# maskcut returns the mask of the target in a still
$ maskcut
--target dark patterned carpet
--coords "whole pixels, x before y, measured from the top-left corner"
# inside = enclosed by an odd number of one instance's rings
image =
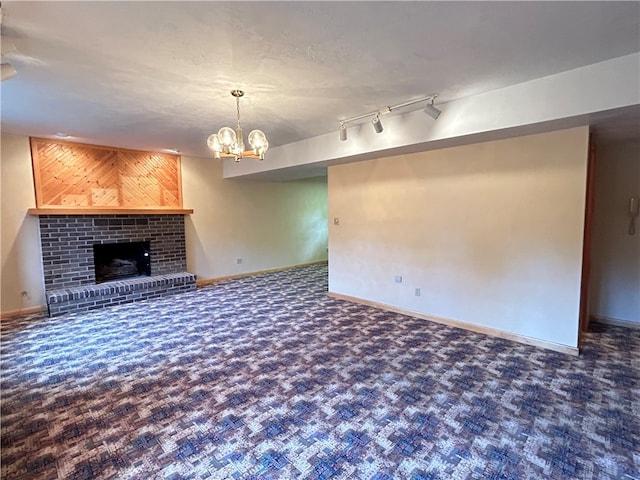
[[[640,331],[600,326],[588,335],[580,358],[536,348],[327,297],[327,267],[315,266],[221,283],[179,296],[115,307],[94,313],[48,318],[33,316],[2,322],[2,479],[328,479],[640,479]]]

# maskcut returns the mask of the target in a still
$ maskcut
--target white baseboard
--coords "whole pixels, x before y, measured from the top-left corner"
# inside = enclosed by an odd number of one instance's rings
[[[591,315],[590,320],[598,323],[629,328],[636,329],[640,329],[640,322],[636,322],[632,321],[624,320],[608,317],[596,315]]]
[[[331,292],[327,292],[329,296],[335,298],[361,304],[418,318],[437,323],[456,327],[482,334],[514,341],[528,345],[547,349],[576,356],[579,355],[579,349],[534,338],[478,325],[438,316],[424,314],[410,310],[372,301]]]

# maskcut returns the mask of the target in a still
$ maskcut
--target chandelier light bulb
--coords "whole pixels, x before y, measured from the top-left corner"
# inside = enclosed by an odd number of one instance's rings
[[[264,142],[261,147],[257,149],[255,153],[259,155],[259,160],[264,160],[264,158],[265,154],[269,147],[269,143],[265,136]]]
[[[252,148],[255,155],[259,155],[263,160],[264,154],[267,150],[269,145],[265,134],[260,130],[254,130],[249,133],[248,140]]]
[[[218,131],[218,136],[220,141],[225,148],[225,151],[228,151],[232,145],[236,143],[236,133],[232,128],[228,127],[223,127]]]
[[[220,159],[220,154],[224,149],[224,148],[219,139],[219,135],[214,133],[208,137],[207,142],[208,147],[213,151],[214,158]]]
[[[236,156],[241,158],[244,151],[244,144],[242,143],[236,143],[231,146],[231,153],[232,153]]]
[[[266,137],[264,133],[260,130],[255,129],[257,130],[252,130],[249,134],[248,138],[249,142],[252,146],[261,145],[265,140],[266,142]]]

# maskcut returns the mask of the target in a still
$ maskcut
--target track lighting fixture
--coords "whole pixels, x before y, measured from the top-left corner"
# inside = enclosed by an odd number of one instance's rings
[[[425,114],[426,113],[434,119],[437,119],[441,113],[441,111],[437,108],[433,104],[435,97],[431,99],[431,103],[427,104],[424,109]]]
[[[346,125],[345,127],[344,123],[341,123],[339,131],[339,136],[341,141],[346,141],[347,139],[347,134]]]
[[[339,137],[341,141],[347,141],[347,129],[346,124],[374,116],[371,122],[376,133],[382,133],[384,129],[380,119],[380,115],[424,101],[431,101],[423,110],[433,118],[437,119],[441,112],[439,109],[434,106],[434,101],[438,94],[431,94],[431,95],[414,100],[409,101],[393,106],[385,107],[381,109],[346,119],[340,122],[339,131]]]
[[[374,118],[373,118],[371,122],[376,133],[380,133],[383,131],[383,127],[379,117],[379,114],[376,114]]]

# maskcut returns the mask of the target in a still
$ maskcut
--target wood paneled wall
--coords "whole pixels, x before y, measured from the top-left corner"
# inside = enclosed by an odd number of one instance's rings
[[[179,155],[166,154],[138,151],[37,138],[31,138],[31,147],[37,208],[58,207],[94,208],[107,207],[112,209],[159,208],[182,208],[182,198]]]

